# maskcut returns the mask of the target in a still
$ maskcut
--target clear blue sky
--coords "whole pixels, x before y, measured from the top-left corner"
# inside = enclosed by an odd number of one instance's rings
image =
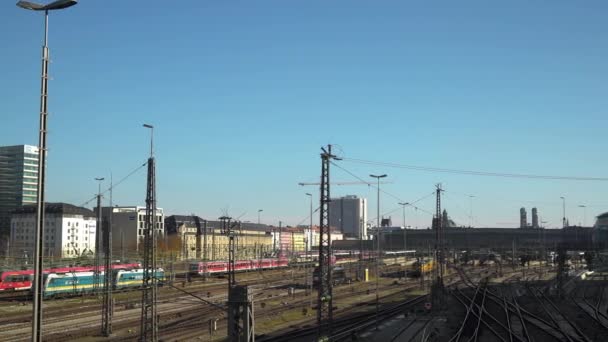
[[[437,1],[432,4],[401,1],[182,1],[174,8],[171,1],[148,1],[145,9],[140,2],[119,0],[83,0],[75,7],[51,15],[50,22],[51,65],[48,200],[82,204],[96,193],[95,176],[120,178],[146,160],[149,133],[140,125],[145,122],[155,124],[159,205],[169,213],[196,214],[215,219],[226,209],[230,215],[254,222],[261,207],[263,222],[296,224],[306,218],[308,201],[305,192],[314,191],[316,203],[319,189],[298,187],[297,182],[318,180],[320,171],[319,148],[328,143],[336,144],[340,156],[426,166],[501,172],[607,177],[606,138],[607,117],[608,5],[605,1]],[[435,183],[442,182],[447,191],[444,204],[457,223],[468,223],[469,200],[466,194],[474,194],[473,212],[477,225],[510,226],[517,224],[519,208],[537,206],[541,215],[552,227],[561,224],[561,195],[566,196],[571,224],[582,221],[583,211],[576,205],[587,204],[587,224],[600,212],[608,210],[607,183],[494,178],[419,172],[341,162],[342,166],[364,178],[370,173],[388,173],[390,183],[382,188],[408,202],[432,192]],[[17,8],[11,0],[0,4],[0,116],[0,145],[37,143],[42,15]],[[114,200],[120,205],[145,204],[145,171],[141,171],[115,189]],[[369,198],[370,219],[376,216],[375,190],[366,186],[335,186],[333,195],[355,194]],[[355,181],[353,177],[334,167],[331,177],[337,181]],[[382,212],[397,209],[396,199],[383,195]],[[432,196],[418,204],[427,211],[434,209]],[[419,226],[431,224],[429,215],[420,212]],[[408,210],[408,224],[414,224],[414,210]],[[401,222],[401,211],[392,212],[396,224]]]

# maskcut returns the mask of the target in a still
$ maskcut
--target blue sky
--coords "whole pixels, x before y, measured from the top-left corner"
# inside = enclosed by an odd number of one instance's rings
[[[145,122],[155,124],[159,205],[169,213],[195,213],[214,219],[227,210],[230,215],[254,222],[261,207],[263,222],[297,224],[306,218],[308,202],[305,192],[319,193],[316,187],[301,188],[297,182],[318,180],[320,171],[319,148],[331,142],[344,157],[414,165],[499,172],[601,177],[606,175],[607,78],[606,1],[512,1],[501,3],[482,1],[437,1],[432,4],[401,1],[183,1],[175,8],[167,1],[147,1],[148,8],[140,8],[138,2],[111,0],[100,1],[82,0],[76,7],[53,14],[50,19],[51,68],[48,200],[82,204],[96,193],[95,176],[121,178],[146,160],[149,133],[140,125]],[[431,193],[436,182],[443,182],[446,193],[443,204],[458,223],[468,223],[469,194],[475,195],[472,209],[477,226],[512,226],[517,224],[519,208],[536,206],[549,227],[561,224],[561,196],[566,196],[571,224],[584,220],[580,204],[588,205],[587,220],[608,209],[607,183],[495,178],[430,173],[343,162],[339,164],[362,178],[371,173],[387,173],[389,183],[381,187],[406,202]],[[37,144],[42,15],[21,10],[8,0],[0,5],[0,39],[3,49],[0,59],[0,144]],[[114,200],[121,205],[145,203],[145,173],[143,169],[115,189]],[[334,186],[332,195],[355,194],[369,198],[370,219],[376,216],[375,189],[364,186]],[[383,194],[382,213],[398,208],[396,199]],[[334,167],[331,177],[337,181],[357,181],[352,176]],[[430,215],[419,211],[418,226],[430,224]],[[431,212],[435,203],[431,196],[418,205]],[[415,226],[415,211],[407,209],[407,223]],[[390,214],[400,224],[401,211]]]

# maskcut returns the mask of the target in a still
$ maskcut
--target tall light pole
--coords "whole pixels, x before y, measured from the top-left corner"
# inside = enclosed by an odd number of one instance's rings
[[[578,205],[579,208],[583,208],[583,221],[581,225],[582,226],[586,226],[586,205]]]
[[[563,209],[563,220],[562,218],[563,228],[567,227],[566,226],[566,210],[565,197],[561,196],[563,197],[559,197],[562,199]]]
[[[260,213],[263,212],[263,209],[258,209],[257,213],[258,211],[258,222],[256,223],[260,224]]]
[[[48,112],[47,108],[48,88],[48,72],[49,60],[48,37],[48,17],[49,11],[62,9],[70,7],[76,4],[77,0],[58,0],[46,5],[25,1],[19,1],[16,5],[21,8],[29,10],[40,11],[44,11],[44,37],[42,53],[41,92],[40,104],[38,160],[37,197],[36,226],[36,232],[34,258],[34,273],[33,296],[32,321],[32,341],[42,341],[42,325],[43,277],[42,273],[43,265],[44,215],[46,163],[47,139],[47,126]]]
[[[309,259],[309,252],[312,246],[312,240],[313,210],[313,196],[310,192],[305,194],[310,198],[310,219],[309,230],[308,235],[306,239],[306,254],[307,266],[308,264],[312,265]],[[309,286],[310,293],[311,295],[313,290],[312,285],[312,281],[308,282],[310,270],[306,269],[306,281]],[[310,297],[310,306],[312,307],[313,303],[312,302],[312,294]]]
[[[404,256],[405,260],[407,260],[407,254],[406,256],[407,246],[407,236],[406,229],[407,229],[405,221],[405,210],[406,206],[410,204],[409,202],[397,203],[402,206],[402,212],[403,218],[402,216],[404,230],[403,228]]]
[[[385,177],[388,175],[384,174],[380,175],[376,175],[370,174],[370,177],[377,179],[377,227],[377,235],[376,233],[377,241],[377,249],[376,266],[375,264],[376,272],[376,280],[375,284],[376,290],[375,289],[376,295],[376,306],[375,329],[379,331],[379,292],[378,294],[379,286],[379,276],[380,278],[379,270],[380,248],[380,187],[380,179]]]

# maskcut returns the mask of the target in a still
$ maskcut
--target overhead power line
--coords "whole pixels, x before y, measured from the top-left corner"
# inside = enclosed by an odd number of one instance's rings
[[[147,161],[133,170],[128,174],[117,182],[112,185],[105,190],[101,192],[101,196],[108,192],[112,189],[115,188],[123,182],[133,175],[138,171],[147,165]],[[84,207],[97,198],[96,194],[94,197],[93,197],[79,206]]]
[[[352,172],[341,166],[331,161],[331,164],[347,173],[357,179],[368,184],[369,187],[377,188],[377,186],[372,183],[367,182],[363,179]],[[433,215],[432,213],[416,206],[414,204],[419,202],[435,194],[433,192],[420,198],[412,202],[408,202],[409,206],[426,213]],[[381,192],[395,199],[400,202],[407,202],[395,195],[384,190],[380,189],[380,193]],[[383,214],[384,215],[387,213]]]
[[[567,176],[543,175],[529,174],[509,173],[491,172],[467,170],[452,169],[431,167],[419,166],[386,162],[382,162],[351,158],[344,158],[341,160],[349,162],[370,165],[404,169],[427,172],[447,173],[480,176],[496,177],[515,178],[540,179],[549,180],[583,181],[599,181],[603,182],[608,181],[608,178],[600,177]]]

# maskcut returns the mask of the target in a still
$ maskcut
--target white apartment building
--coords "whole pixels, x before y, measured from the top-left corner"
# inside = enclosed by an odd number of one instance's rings
[[[144,231],[146,219],[146,206],[116,206],[114,207],[102,207],[102,222],[108,222],[112,214],[112,246],[113,253],[120,253],[126,251],[130,253],[135,252],[139,252],[143,250],[144,236]],[[162,208],[157,208],[155,219],[155,228],[158,236],[164,236],[164,213]]]
[[[97,228],[95,215],[91,210],[64,203],[46,203],[45,208],[44,245],[44,256],[51,258],[75,258],[86,253],[94,253]],[[34,258],[36,222],[36,205],[27,205],[14,210],[11,216],[10,243],[10,255],[30,261]]]

